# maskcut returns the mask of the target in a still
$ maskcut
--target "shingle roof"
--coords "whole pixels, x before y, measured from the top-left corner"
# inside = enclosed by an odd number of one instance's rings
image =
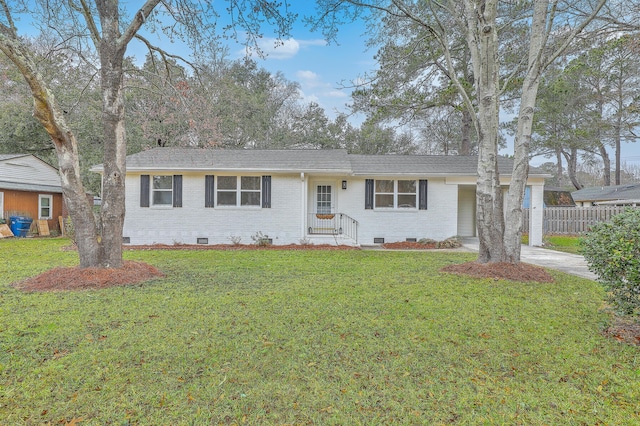
[[[623,185],[584,188],[580,190],[572,192],[572,196],[575,201],[583,202],[584,201],[602,201],[625,200],[640,199],[640,184],[627,184]]]
[[[344,149],[320,150],[292,149],[288,150],[228,150],[181,148],[156,148],[127,156],[127,171],[167,170],[192,170],[247,171],[339,173],[347,175],[386,175],[411,174],[434,175],[461,175],[468,176],[477,174],[477,156],[437,156],[415,155],[359,155],[349,154]],[[514,160],[499,156],[499,169],[502,174],[510,176]],[[541,170],[531,167],[530,175],[546,175]],[[102,171],[102,165],[91,168],[95,171]]]
[[[352,165],[354,174],[359,175],[384,174],[396,174],[401,173],[411,174],[424,173],[436,175],[475,175],[477,172],[478,156],[455,156],[411,155],[349,155]],[[499,172],[505,174],[511,174],[513,164],[513,160],[503,157],[499,157],[498,162]]]
[[[351,169],[346,150],[224,150],[181,148],[158,148],[127,156],[127,170],[157,169],[170,170],[243,170],[292,172],[309,171],[320,171],[347,172]]]
[[[0,154],[0,161],[1,161],[18,157],[22,157],[27,155],[29,154]]]

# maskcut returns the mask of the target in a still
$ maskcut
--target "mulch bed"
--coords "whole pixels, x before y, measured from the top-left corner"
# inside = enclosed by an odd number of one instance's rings
[[[441,271],[481,278],[485,278],[504,279],[523,282],[536,282],[549,283],[555,280],[544,268],[521,262],[517,264],[502,262],[498,262],[482,264],[474,261],[461,264],[454,264],[443,267]]]
[[[637,346],[640,346],[640,323],[637,319],[636,321],[615,317],[612,325],[604,330],[603,333],[606,337],[612,338],[618,341]]]
[[[130,261],[125,261],[122,268],[96,268],[62,267],[52,269],[32,278],[14,283],[14,288],[27,292],[62,291],[96,289],[136,284],[156,278],[164,277],[163,273],[156,268],[146,263]]]
[[[385,243],[381,246],[386,249],[416,250],[436,249],[436,244],[434,243],[424,244],[416,242],[396,242],[392,243]]]
[[[357,247],[344,245],[336,245],[322,244],[318,245],[310,244],[304,244],[276,245],[270,244],[266,245],[248,244],[218,244],[214,245],[196,244],[177,244],[173,245],[157,244],[152,245],[126,245],[122,247],[126,250],[225,250],[229,251],[242,250],[361,250]]]

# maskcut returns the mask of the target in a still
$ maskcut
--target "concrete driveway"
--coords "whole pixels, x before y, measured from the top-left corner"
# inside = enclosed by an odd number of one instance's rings
[[[521,248],[521,261],[527,263],[553,269],[584,278],[596,280],[596,275],[589,271],[587,264],[583,256],[546,249],[538,247],[534,247],[523,245]],[[463,247],[471,251],[478,252],[479,243],[478,238],[463,238]]]

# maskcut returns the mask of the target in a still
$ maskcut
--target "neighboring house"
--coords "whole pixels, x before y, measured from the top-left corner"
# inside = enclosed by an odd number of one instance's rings
[[[275,244],[297,244],[301,242],[360,245],[428,238],[442,240],[452,236],[476,236],[476,205],[477,157],[452,156],[382,155],[352,155],[343,150],[222,150],[179,148],[158,148],[127,156],[126,191],[126,212],[123,240],[131,244],[229,244],[238,240],[248,244],[261,235],[267,236]],[[542,245],[542,197],[545,174],[532,167],[528,182],[533,196],[530,241],[532,245]],[[512,160],[500,158],[501,183],[509,185]],[[91,169],[101,173],[102,165]]]
[[[624,184],[626,185],[606,186],[584,188],[571,193],[577,205],[585,207],[599,205],[640,206],[640,184]]]
[[[49,229],[59,230],[58,217],[63,215],[64,210],[62,192],[58,170],[34,156],[29,154],[0,154],[0,217],[8,221],[10,216],[27,216],[35,220],[40,219],[47,219]]]
[[[547,187],[545,186],[543,195],[544,207],[575,207],[576,205],[572,197],[571,192],[561,188]],[[523,201],[523,208],[529,209],[530,203],[531,192],[529,186],[525,190],[525,195]]]

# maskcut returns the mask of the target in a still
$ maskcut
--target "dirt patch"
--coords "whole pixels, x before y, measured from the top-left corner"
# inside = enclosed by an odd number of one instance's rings
[[[523,282],[543,282],[545,283],[554,282],[554,279],[544,268],[521,262],[517,264],[503,262],[499,262],[482,264],[474,261],[460,264],[449,265],[441,269],[442,271],[457,274],[466,275],[479,278],[485,278],[504,279]]]
[[[618,341],[637,346],[640,346],[640,321],[638,320],[624,319],[626,318],[615,317],[612,325],[604,330],[603,334],[608,337]]]
[[[59,267],[45,272],[35,277],[15,283],[14,288],[27,292],[60,291],[95,289],[129,285],[140,283],[154,278],[163,277],[163,273],[156,268],[148,264],[139,262],[125,261],[122,268],[99,268]]]

